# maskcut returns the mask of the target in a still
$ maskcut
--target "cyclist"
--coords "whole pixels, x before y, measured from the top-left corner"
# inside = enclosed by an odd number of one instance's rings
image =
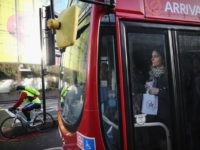
[[[65,84],[61,91],[61,97],[60,101],[61,103],[61,107],[64,107],[64,103],[65,95],[66,97],[68,90],[68,88]]]
[[[31,86],[23,86],[19,85],[21,86],[17,86],[16,90],[20,90],[21,92],[21,94],[19,98],[15,104],[14,104],[12,108],[11,106],[8,110],[12,112],[13,111],[19,107],[22,103],[22,102],[26,102],[27,103],[22,109],[23,114],[26,116],[27,120],[27,124],[30,124],[31,122],[30,111],[34,109],[38,109],[41,108],[41,102],[38,96],[40,95],[39,91],[38,91],[34,88]]]

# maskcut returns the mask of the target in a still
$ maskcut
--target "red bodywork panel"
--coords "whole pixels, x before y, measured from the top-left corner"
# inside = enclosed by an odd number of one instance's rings
[[[116,15],[120,17],[121,18],[128,18],[137,19],[139,18],[145,20],[152,20],[160,22],[164,21],[169,23],[170,22],[186,23],[199,24],[200,22],[200,1],[198,0],[189,0],[191,1],[185,0],[136,0],[118,0],[116,3]]]
[[[80,143],[83,141],[76,140],[82,137],[80,135],[96,140],[95,141],[95,142],[96,149],[100,149],[103,150],[104,148],[103,140],[102,138],[100,124],[99,112],[98,103],[98,77],[97,73],[98,65],[98,55],[97,51],[98,49],[99,25],[101,16],[105,13],[105,8],[103,11],[103,7],[99,7],[98,5],[94,5],[92,8],[90,27],[90,32],[91,30],[90,36],[88,52],[88,63],[86,87],[85,96],[84,108],[78,130],[74,133],[70,133],[66,128],[61,117],[61,115],[59,111],[58,110],[58,115],[59,127],[62,135],[66,144],[62,145],[65,150],[76,150],[81,148],[83,143]],[[88,82],[88,81],[92,81],[93,82]]]
[[[81,134],[90,138],[95,138],[96,149],[100,149],[103,150],[104,148],[103,142],[100,125],[99,111],[98,104],[98,57],[98,53],[99,27],[101,17],[105,12],[105,10],[97,5],[92,6],[91,20],[90,25],[91,23],[90,29],[91,33],[90,34],[88,56],[88,66],[87,73],[85,98],[84,109],[82,116],[82,117],[78,131]]]

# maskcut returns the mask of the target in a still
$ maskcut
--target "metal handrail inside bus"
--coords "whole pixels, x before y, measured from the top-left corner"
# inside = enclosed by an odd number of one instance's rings
[[[137,127],[150,127],[159,126],[163,128],[165,130],[167,142],[167,150],[171,150],[170,134],[169,130],[166,125],[160,122],[151,122],[149,123],[145,123],[141,124],[135,123],[134,126]],[[108,124],[117,130],[119,129],[118,125],[117,125],[113,122],[109,120],[106,116],[102,115],[103,120]]]
[[[118,125],[117,125],[113,122],[109,120],[106,116],[103,115],[102,117],[105,122],[117,130],[119,129]]]
[[[153,122],[149,123],[145,123],[141,124],[135,123],[134,126],[137,127],[148,127],[159,126],[163,128],[164,128],[165,132],[166,132],[167,146],[167,150],[171,150],[171,148],[170,135],[169,130],[166,125],[160,122]]]

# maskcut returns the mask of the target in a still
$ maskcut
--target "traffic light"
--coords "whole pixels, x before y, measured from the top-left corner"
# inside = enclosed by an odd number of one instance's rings
[[[53,17],[53,10],[51,6],[42,6],[44,7],[40,8],[40,33],[41,39],[42,57],[43,65],[54,65],[55,63],[55,40],[54,35],[55,30],[53,29],[49,29],[47,26],[47,20]]]

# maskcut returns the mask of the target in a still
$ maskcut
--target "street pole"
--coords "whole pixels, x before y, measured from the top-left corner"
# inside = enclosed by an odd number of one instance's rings
[[[43,7],[39,9],[40,21],[40,38],[41,42],[40,40],[41,46],[41,73],[42,87],[42,91],[43,107],[43,112],[44,122],[46,122],[46,104],[45,89],[45,79],[44,79],[46,67],[45,62],[44,56],[45,58],[46,44],[46,34],[45,34],[47,26],[46,28],[46,18],[45,9],[46,11],[45,7]]]
[[[42,87],[43,107],[43,109],[44,123],[46,120],[46,105],[45,88],[45,80],[44,78],[47,73],[47,65],[53,65],[55,62],[55,55],[54,32],[55,32],[52,28],[52,30],[47,27],[47,22],[49,18],[54,18],[53,0],[50,0],[50,5],[48,6],[41,6],[43,7],[39,9],[40,21],[40,27],[41,51],[41,69]]]
[[[41,67],[42,73],[42,90],[43,104],[43,112],[44,122],[46,122],[46,102],[45,89],[45,82],[44,78],[46,70],[45,69],[42,63]]]

